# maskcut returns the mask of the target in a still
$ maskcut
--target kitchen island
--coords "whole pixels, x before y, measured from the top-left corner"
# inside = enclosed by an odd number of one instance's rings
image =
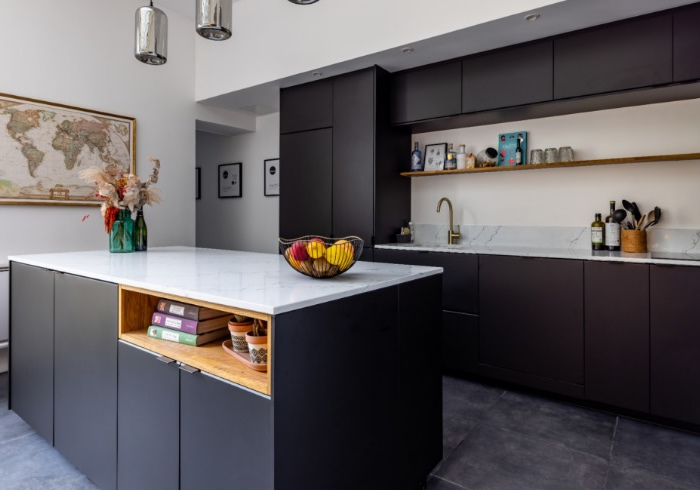
[[[11,257],[11,333],[10,406],[101,488],[314,489],[375,488],[418,489],[442,455],[440,354],[429,354],[440,347],[441,268],[359,262],[343,275],[325,280],[310,279],[291,269],[279,255],[167,246],[142,253],[79,252]],[[145,332],[158,299],[163,298],[216,309],[224,314],[241,313],[268,322],[268,372],[254,371],[222,349],[220,340],[199,348],[149,338]],[[426,325],[432,338],[426,346]]]

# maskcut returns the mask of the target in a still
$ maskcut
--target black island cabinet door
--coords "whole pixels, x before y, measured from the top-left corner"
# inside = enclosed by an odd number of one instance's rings
[[[179,370],[176,361],[164,359],[156,354],[120,341],[119,352],[118,447],[118,489],[131,490],[141,488],[151,490],[176,490],[179,485]]]
[[[652,265],[650,277],[651,365],[651,414],[694,424],[700,424],[700,324],[698,320],[697,302],[700,297],[700,271],[697,267]]]
[[[181,369],[180,377],[180,490],[272,490],[274,473],[272,435],[272,403],[270,399],[216,377],[199,372],[191,373]]]
[[[12,262],[10,275],[11,283],[11,297],[10,312],[11,318],[10,347],[11,351],[9,372],[10,380],[10,408],[29,424],[44,439],[53,445],[53,429],[54,389],[53,374],[54,354],[53,350],[54,328],[54,272],[23,264]]]
[[[586,261],[584,269],[585,281],[585,393],[587,399],[642,412],[649,412],[649,266],[645,264],[629,264],[617,262],[600,262]]]
[[[55,292],[54,435],[54,444],[59,451],[102,490],[115,490],[117,483],[117,397],[118,285],[57,272],[55,279]]]

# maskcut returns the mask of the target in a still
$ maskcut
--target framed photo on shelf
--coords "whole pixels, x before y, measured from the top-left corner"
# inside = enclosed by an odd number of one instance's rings
[[[242,197],[242,164],[240,163],[220,164],[218,167],[218,183],[219,187],[218,196],[220,198],[237,198]]]
[[[439,144],[430,144],[425,146],[424,163],[423,171],[436,171],[443,170],[447,147],[447,143],[441,143]]]
[[[196,197],[195,197],[197,200],[201,199],[201,169],[200,167],[196,167]]]
[[[264,160],[264,196],[279,196],[280,190],[279,158],[275,159],[268,159]]]

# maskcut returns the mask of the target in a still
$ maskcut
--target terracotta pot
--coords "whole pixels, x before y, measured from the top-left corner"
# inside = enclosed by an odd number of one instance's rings
[[[261,365],[267,365],[267,336],[255,336],[253,331],[250,331],[245,334],[245,339],[248,345],[248,350],[250,354],[250,359],[251,363]]]
[[[253,320],[242,322],[236,322],[233,316],[228,323],[228,328],[230,332],[234,351],[243,353],[248,352],[248,345],[246,341],[246,334],[251,328],[253,324]]]

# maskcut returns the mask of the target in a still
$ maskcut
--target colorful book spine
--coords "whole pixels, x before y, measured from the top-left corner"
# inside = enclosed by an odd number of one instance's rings
[[[148,327],[147,332],[148,336],[154,338],[192,346],[199,346],[209,342],[226,336],[228,333],[228,329],[221,329],[199,335],[171,330],[160,326],[152,325]]]
[[[209,308],[192,305],[164,299],[159,299],[157,306],[157,311],[163,313],[185,318],[195,321],[198,321],[213,318],[222,315],[222,312]]]
[[[172,315],[160,313],[156,311],[152,316],[151,323],[160,326],[181,331],[186,333],[199,334],[218,329],[227,326],[228,320],[228,316],[224,316],[202,321],[197,321]]]

